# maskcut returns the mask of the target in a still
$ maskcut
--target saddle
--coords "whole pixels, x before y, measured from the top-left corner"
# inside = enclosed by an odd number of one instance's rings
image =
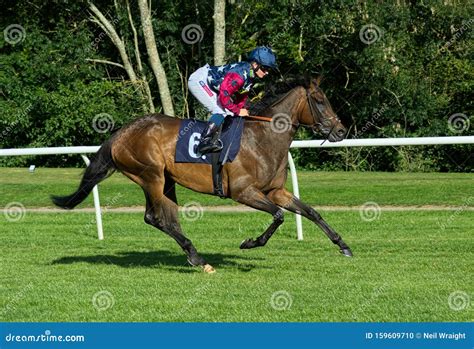
[[[196,153],[196,146],[199,142],[201,134],[208,123],[192,119],[182,119],[179,132],[177,136],[177,140],[175,158],[175,162],[180,163],[193,163],[210,164],[212,167],[213,193],[222,198],[226,197],[223,189],[222,180],[222,169],[224,164],[233,161],[237,155],[240,149],[240,145],[244,122],[241,117],[228,117],[223,124],[220,138],[222,142],[223,146],[221,151],[212,153],[202,154]]]

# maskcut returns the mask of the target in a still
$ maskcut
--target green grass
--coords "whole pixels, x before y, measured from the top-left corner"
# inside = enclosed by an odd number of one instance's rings
[[[0,321],[384,321],[473,321],[474,282],[472,278],[474,247],[472,236],[473,211],[461,211],[456,214],[444,211],[414,212],[383,212],[378,220],[367,222],[361,220],[358,212],[323,212],[323,216],[337,229],[354,251],[355,257],[351,259],[341,256],[321,231],[309,222],[304,221],[305,241],[296,241],[294,221],[289,214],[284,224],[264,248],[244,251],[237,249],[242,239],[260,234],[269,222],[269,217],[261,213],[204,213],[203,217],[193,222],[182,220],[183,228],[201,253],[217,270],[217,274],[209,275],[186,265],[186,258],[175,242],[157,230],[143,223],[142,213],[105,213],[106,241],[97,241],[91,213],[28,213],[18,222],[2,222],[0,229]],[[449,307],[448,296],[456,291],[465,292],[471,299],[471,306],[457,312]],[[292,298],[291,308],[276,311],[271,305],[271,296],[278,291],[285,291]],[[100,311],[93,306],[92,299],[100,291],[109,291],[114,301],[113,307]]]
[[[471,275],[474,268],[473,211],[464,208],[473,204],[474,192],[472,174],[312,172],[299,171],[301,197],[310,204],[356,206],[372,200],[381,205],[455,205],[460,209],[451,211],[383,211],[377,221],[364,222],[357,211],[321,211],[323,215],[353,249],[355,258],[344,258],[318,228],[304,219],[305,241],[296,241],[294,216],[287,213],[285,222],[265,248],[243,251],[237,248],[243,239],[260,235],[269,223],[270,217],[263,213],[204,213],[201,218],[193,222],[181,219],[183,230],[193,241],[199,251],[217,270],[217,274],[209,275],[187,265],[185,256],[176,243],[163,233],[143,223],[143,213],[104,213],[105,241],[96,240],[94,213],[27,213],[17,222],[8,221],[0,215],[0,321],[472,321],[474,317],[474,282]],[[0,173],[0,207],[12,202],[20,202],[27,207],[50,207],[49,194],[69,194],[77,187],[81,171],[77,169],[39,169],[32,175],[25,169],[1,168]],[[143,195],[140,188],[117,173],[100,186],[102,205],[112,207],[143,205]],[[180,203],[196,201],[203,205],[232,204],[231,200],[223,200],[178,188]],[[278,311],[271,306],[271,297],[282,290],[292,298],[291,308]],[[100,312],[93,304],[93,297],[103,291],[109,292],[114,301],[114,306]],[[448,297],[458,291],[470,301],[470,305],[458,311],[449,308]],[[81,207],[92,207],[92,199],[88,198]]]
[[[474,196],[474,179],[472,174],[422,173],[335,172],[322,172],[298,171],[301,198],[311,205],[341,205],[358,206],[368,201],[374,201],[381,205],[452,205],[456,206],[473,205],[474,201],[467,199]],[[82,169],[61,169],[39,168],[33,174],[24,168],[0,168],[0,206],[19,201],[27,207],[51,207],[50,194],[63,195],[72,193],[78,186],[81,177]],[[139,187],[121,174],[115,174],[98,186],[102,205],[111,207],[144,205],[143,193]],[[233,205],[233,201],[220,199],[212,196],[199,194],[178,186],[177,194],[180,204],[196,200],[202,205]],[[91,207],[93,204],[91,195],[80,207]],[[288,187],[291,188],[291,183],[288,179]]]

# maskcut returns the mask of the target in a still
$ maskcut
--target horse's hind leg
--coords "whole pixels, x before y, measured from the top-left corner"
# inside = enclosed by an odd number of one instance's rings
[[[263,234],[255,239],[247,239],[242,242],[240,246],[241,249],[247,249],[264,246],[276,230],[284,221],[284,215],[282,210],[272,202],[261,192],[251,187],[250,187],[234,199],[238,202],[265,212],[271,213],[273,217],[273,221]]]
[[[161,230],[174,239],[180,246],[187,255],[189,263],[194,266],[199,266],[203,267],[205,272],[210,273],[215,272],[214,268],[208,264],[198,253],[191,241],[182,233],[180,225],[178,221],[178,207],[175,201],[174,188],[170,187],[165,196],[163,192],[164,185],[161,181],[153,184],[148,184],[144,189],[147,202],[145,216],[145,222]]]
[[[348,257],[352,256],[351,250],[338,233],[334,229],[329,226],[317,211],[297,198],[291,193],[284,189],[277,189],[268,194],[269,199],[279,206],[284,208],[292,212],[300,214],[317,224],[334,244],[338,245],[342,254]]]

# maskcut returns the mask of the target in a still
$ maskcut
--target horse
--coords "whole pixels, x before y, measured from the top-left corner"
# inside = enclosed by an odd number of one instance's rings
[[[239,249],[248,249],[265,246],[276,230],[284,221],[284,209],[303,216],[318,225],[344,256],[352,257],[352,251],[337,232],[327,224],[320,214],[285,189],[287,173],[289,147],[298,128],[304,126],[323,133],[332,142],[343,140],[347,132],[319,85],[319,80],[313,78],[308,84],[300,84],[291,88],[272,103],[260,107],[261,115],[273,116],[272,122],[257,120],[245,119],[240,150],[235,159],[222,167],[222,180],[225,197],[272,215],[273,221],[259,237],[243,240]],[[102,144],[84,173],[78,189],[69,196],[51,196],[53,204],[65,209],[72,209],[83,201],[95,186],[115,171],[119,171],[141,187],[146,198],[145,222],[162,231],[174,239],[187,255],[188,262],[193,266],[200,266],[206,273],[212,273],[216,270],[200,256],[192,242],[183,233],[178,220],[178,205],[175,189],[176,183],[199,193],[213,195],[214,189],[210,165],[181,163],[175,163],[174,156],[181,119],[160,114],[149,114],[133,121],[116,132]]]

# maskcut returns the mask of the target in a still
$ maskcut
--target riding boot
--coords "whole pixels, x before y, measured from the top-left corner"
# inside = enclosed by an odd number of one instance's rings
[[[209,123],[202,133],[200,142],[197,148],[197,152],[201,154],[216,152],[222,150],[222,143],[219,138],[220,132],[220,127],[213,123]]]

